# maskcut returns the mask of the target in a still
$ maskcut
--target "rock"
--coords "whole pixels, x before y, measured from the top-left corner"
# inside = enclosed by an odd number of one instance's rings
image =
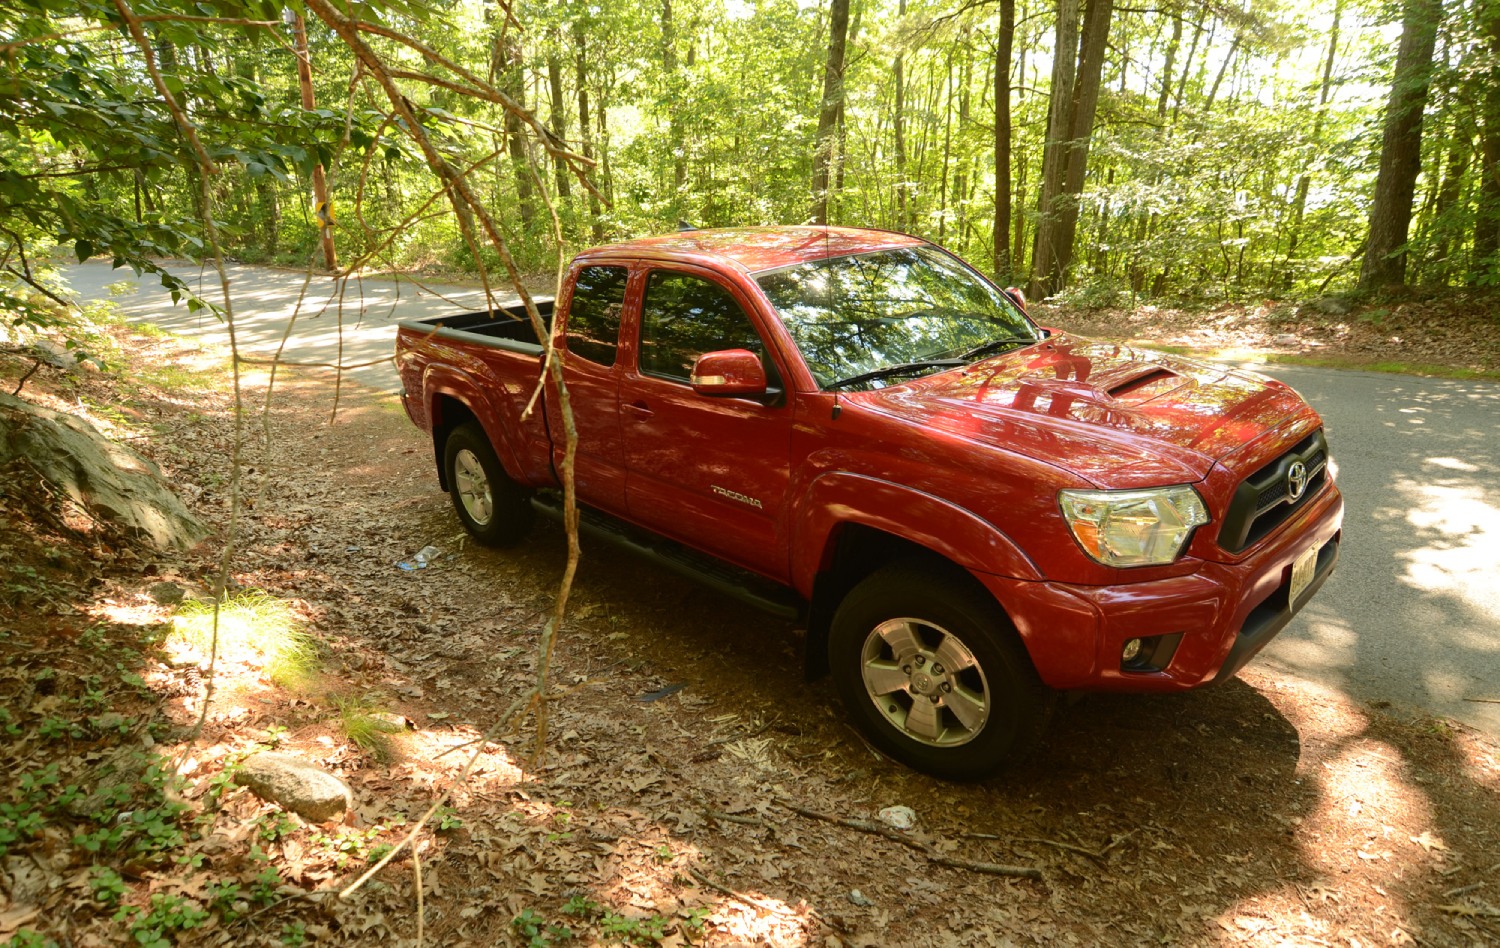
[[[909,830],[915,825],[917,818],[915,811],[905,806],[890,806],[880,810],[877,815],[880,820],[898,830]]]
[[[243,762],[235,775],[235,782],[246,787],[259,796],[316,823],[340,818],[353,804],[351,790],[341,779],[292,755],[267,751],[252,755]]]
[[[1309,301],[1306,306],[1319,313],[1331,316],[1341,316],[1348,315],[1352,309],[1351,305],[1346,301],[1338,297],[1328,296]]]
[[[82,419],[41,407],[5,394],[0,394],[0,467],[15,464],[25,466],[98,519],[158,549],[190,549],[207,536],[208,531],[166,484],[156,465],[107,438]]]
[[[875,904],[873,901],[861,893],[857,888],[848,892],[848,898],[850,902],[857,906],[864,907],[869,907]]]
[[[1275,336],[1272,340],[1273,344],[1279,346],[1298,346],[1300,343],[1299,337],[1293,334],[1287,333],[1283,333]]]
[[[152,600],[161,605],[175,605],[181,603],[187,594],[183,587],[176,583],[168,581],[153,583],[148,590],[148,594]]]

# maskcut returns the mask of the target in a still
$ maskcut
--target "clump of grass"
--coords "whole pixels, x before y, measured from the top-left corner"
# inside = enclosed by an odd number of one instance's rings
[[[401,726],[379,716],[381,710],[366,696],[333,696],[332,701],[339,713],[339,724],[346,737],[360,749],[382,763],[388,762],[392,756],[392,744],[390,735],[404,730]]]
[[[259,591],[250,591],[224,600],[218,607],[218,655],[225,661],[242,663],[258,668],[275,684],[289,688],[300,688],[312,683],[321,667],[321,656],[316,639],[305,630],[286,602]],[[213,643],[214,629],[214,601],[188,600],[183,603],[174,617],[167,643],[193,648],[206,664]]]

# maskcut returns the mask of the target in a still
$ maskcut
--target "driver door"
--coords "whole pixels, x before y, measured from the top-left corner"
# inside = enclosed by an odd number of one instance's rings
[[[745,297],[708,274],[687,269],[653,269],[646,277],[635,339],[635,364],[623,373],[620,391],[620,413],[625,455],[627,504],[631,518],[642,525],[782,582],[787,577],[788,557],[781,526],[789,475],[791,411],[785,398],[766,405],[767,399],[697,395],[689,383],[694,360],[704,352],[743,347],[760,356],[772,388],[781,388],[783,375],[748,315]]]

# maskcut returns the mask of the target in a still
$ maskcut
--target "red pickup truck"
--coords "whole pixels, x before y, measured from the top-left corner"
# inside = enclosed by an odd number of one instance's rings
[[[576,485],[585,529],[759,606],[805,623],[808,676],[830,674],[851,716],[872,743],[912,767],[952,779],[985,777],[1036,744],[1061,690],[1178,691],[1228,679],[1283,628],[1334,570],[1341,538],[1342,503],[1320,417],[1287,385],[1249,373],[1087,339],[1037,326],[1015,300],[951,254],[916,237],[867,230],[793,227],[690,231],[590,249],[573,260],[557,304],[543,303],[577,421]],[[540,378],[543,347],[519,308],[402,322],[396,345],[405,409],[432,438],[440,480],[468,532],[491,545],[520,542],[536,509],[557,511],[562,422],[551,387],[531,414],[524,411]]]

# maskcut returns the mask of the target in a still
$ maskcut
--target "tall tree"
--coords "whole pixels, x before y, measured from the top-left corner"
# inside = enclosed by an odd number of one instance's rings
[[[837,142],[837,125],[844,98],[844,69],[849,17],[849,0],[832,0],[830,8],[830,31],[824,74],[823,91],[815,146],[812,188],[813,218],[816,224],[827,224],[830,183],[830,171]]]
[[[1430,85],[1437,28],[1442,16],[1442,0],[1404,0],[1402,30],[1385,116],[1381,154],[1369,220],[1369,234],[1359,280],[1361,288],[1404,284],[1407,253],[1406,246],[1417,177],[1420,173],[1422,124]]]
[[[1474,222],[1473,258],[1469,280],[1470,284],[1495,283],[1500,254],[1500,0],[1485,0],[1478,7],[1481,30],[1489,56],[1489,66],[1483,76],[1482,107],[1481,167],[1479,201]]]
[[[992,235],[993,245],[993,272],[998,280],[1009,282],[1013,267],[1009,244],[1009,228],[1012,211],[1011,202],[1012,168],[1011,141],[1012,133],[1010,73],[1015,31],[1015,0],[1000,0],[1000,15],[993,75],[994,95],[994,137],[995,209]]]
[[[547,74],[550,97],[550,132],[561,140],[567,137],[567,115],[562,84],[561,41],[560,31],[555,27],[551,31],[551,44],[547,59]],[[565,200],[571,196],[571,175],[565,161],[560,157],[554,156],[554,174],[558,196]]]
[[[1077,226],[1101,84],[1103,65],[1113,11],[1113,0],[1090,0],[1084,18],[1078,73],[1070,110],[1071,114],[1062,197],[1057,208],[1057,237],[1053,244],[1055,256],[1047,290],[1049,294],[1060,290],[1072,263]]]
[[[582,153],[586,159],[593,160],[595,156],[590,111],[587,34],[587,28],[583,22],[574,22],[576,88]],[[601,207],[597,193],[591,190],[589,194],[591,236],[594,242],[602,243],[605,239]]]
[[[1059,0],[1052,86],[1030,286],[1031,292],[1040,298],[1061,290],[1071,263],[1078,211],[1102,77],[1102,66],[1113,10],[1113,0],[1090,0],[1080,36],[1079,25],[1079,0]]]
[[[894,60],[894,134],[897,210],[897,230],[908,230],[907,143],[906,139],[904,54],[899,51]],[[907,5],[906,0],[899,0],[898,17],[904,19]]]

